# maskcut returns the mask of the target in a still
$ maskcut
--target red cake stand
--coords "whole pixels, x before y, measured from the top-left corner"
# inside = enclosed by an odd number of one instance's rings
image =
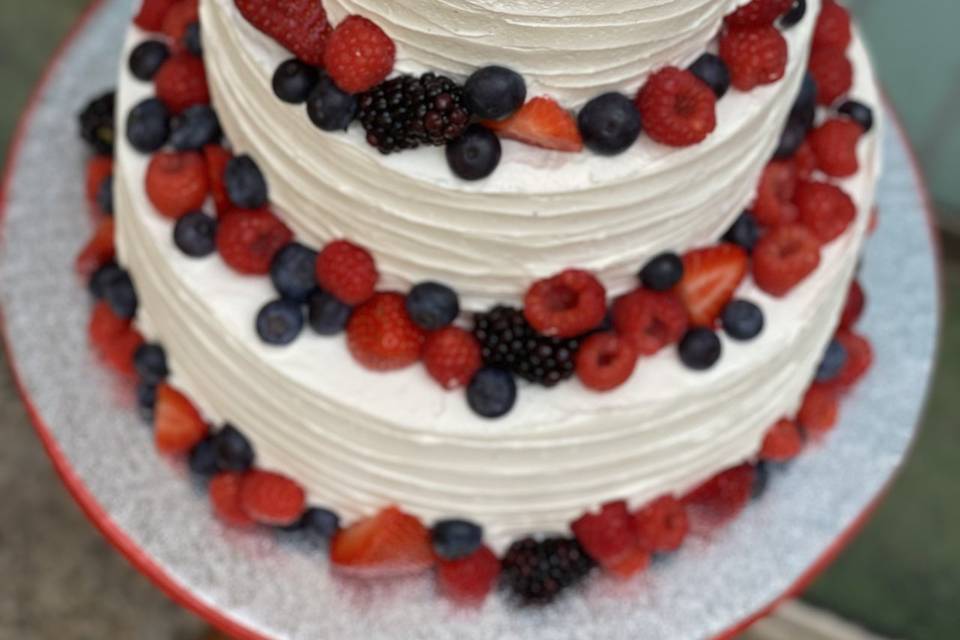
[[[598,580],[543,612],[516,611],[495,597],[479,612],[456,611],[434,596],[429,579],[410,579],[399,585],[353,585],[331,577],[321,545],[297,535],[262,531],[244,533],[227,530],[212,517],[202,491],[192,484],[184,467],[154,455],[149,432],[134,414],[129,390],[121,388],[89,353],[84,332],[90,302],[72,270],[72,258],[90,231],[82,191],[85,151],[76,136],[75,114],[96,91],[114,85],[118,50],[130,16],[130,1],[95,2],[83,15],[48,66],[16,131],[2,184],[3,244],[0,253],[0,293],[6,349],[21,394],[40,438],[70,493],[108,540],[171,598],[237,638],[436,639],[480,640],[536,638],[540,640],[730,638],[774,609],[782,600],[802,592],[858,532],[879,503],[909,451],[922,411],[935,358],[941,309],[936,233],[922,179],[905,137],[889,107],[883,147],[887,166],[879,186],[880,224],[869,245],[861,278],[872,300],[863,327],[875,344],[877,365],[844,406],[842,422],[834,434],[773,477],[767,491],[728,526],[698,539],[627,586]]]

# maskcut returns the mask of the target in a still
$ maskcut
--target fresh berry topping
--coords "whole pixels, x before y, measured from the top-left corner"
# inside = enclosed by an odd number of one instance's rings
[[[212,439],[214,448],[214,455],[218,469],[225,471],[244,472],[252,468],[255,456],[253,447],[244,435],[234,427],[228,424],[223,427]]]
[[[88,103],[78,116],[81,136],[90,146],[95,153],[109,156],[113,154],[114,144],[116,138],[115,115],[115,106],[116,96],[115,92],[110,91],[94,99]]]
[[[113,262],[116,253],[115,246],[115,226],[112,218],[107,218],[100,221],[90,239],[77,256],[75,263],[75,270],[82,276],[90,276],[101,267]]]
[[[846,350],[841,342],[836,339],[832,339],[829,343],[822,359],[818,367],[815,378],[816,382],[826,383],[835,380],[844,368],[846,362],[847,356]]]
[[[753,0],[740,7],[725,18],[726,25],[733,27],[746,27],[767,26],[773,23],[791,7],[793,0]]]
[[[689,521],[684,504],[672,496],[664,496],[649,504],[632,515],[632,526],[637,539],[638,546],[650,553],[665,553],[674,551],[680,548],[689,531]]]
[[[88,327],[88,336],[92,347],[99,351],[104,351],[118,338],[130,331],[131,323],[129,319],[121,317],[115,314],[106,302],[99,302],[93,307]]]
[[[859,320],[863,313],[866,305],[866,296],[859,282],[854,280],[851,284],[840,321],[840,329],[852,329]]]
[[[205,478],[211,478],[221,472],[216,460],[215,441],[213,436],[208,436],[199,442],[190,452],[188,456],[188,467],[192,473]],[[155,399],[155,387],[145,387],[153,389]],[[152,414],[152,407],[150,410]]]
[[[281,249],[272,260],[270,268],[270,278],[275,289],[281,297],[300,303],[305,302],[317,286],[316,272],[317,252],[297,242],[292,242]]]
[[[787,160],[773,160],[765,167],[759,183],[756,198],[751,208],[756,219],[761,225],[773,227],[794,222],[799,214],[793,200],[797,183],[796,168],[794,164]]]
[[[605,568],[607,573],[621,580],[627,580],[644,571],[650,566],[652,559],[651,554],[645,549],[637,545],[623,560],[616,564]]]
[[[481,548],[483,541],[483,528],[475,523],[458,519],[438,521],[431,530],[431,541],[436,555],[442,560],[457,560],[471,555]]]
[[[308,301],[308,322],[312,329],[320,335],[329,336],[339,334],[345,330],[352,311],[351,307],[327,292],[321,290],[317,290],[310,294]]]
[[[759,287],[773,296],[782,297],[788,293],[814,271],[820,264],[820,242],[816,235],[804,226],[797,224],[790,224],[771,229],[760,241],[753,254],[753,271],[754,279]]]
[[[571,524],[571,529],[582,547],[591,558],[604,568],[618,565],[632,553],[636,546],[636,538],[626,503],[622,501],[605,504],[598,513],[587,513]]]
[[[807,4],[806,0],[793,0],[792,7],[781,17],[780,22],[781,28],[788,29],[800,23],[806,15],[807,11]]]
[[[809,70],[816,82],[818,89],[817,100],[820,105],[829,106],[848,93],[853,85],[853,67],[843,50],[830,47],[814,48],[809,63]]]
[[[790,117],[782,133],[777,147],[774,153],[774,159],[779,160],[788,159],[794,156],[797,151],[804,142],[808,132],[807,126],[798,118]]]
[[[91,340],[99,356],[108,367],[116,373],[128,378],[134,377],[136,372],[133,363],[133,358],[136,351],[143,343],[143,337],[127,323],[118,330],[116,327],[117,316],[110,311],[109,319],[105,320],[103,311],[97,311],[91,321]]]
[[[488,66],[478,70],[469,77],[464,88],[467,108],[477,117],[486,120],[501,120],[510,116],[523,106],[526,99],[527,90],[524,78],[514,71],[500,66]]]
[[[720,37],[719,54],[729,68],[733,87],[741,91],[749,91],[758,86],[770,84],[783,78],[788,57],[788,46],[780,32],[774,26],[764,26],[741,28],[730,28]]]
[[[846,119],[835,118],[825,122],[811,132],[809,140],[810,145],[817,159],[818,167],[829,176],[841,178],[854,175],[859,170],[859,164],[857,156],[857,145],[864,131],[862,127],[854,121]]]
[[[869,132],[874,127],[874,119],[873,110],[868,106],[860,102],[853,100],[847,100],[838,107],[838,112],[860,125],[864,132]]]
[[[709,327],[713,324],[732,297],[747,273],[748,254],[739,246],[724,243],[714,246],[691,251],[683,256],[684,276],[678,287],[678,293],[688,311],[691,325]]]
[[[306,498],[304,490],[296,483],[283,475],[259,470],[254,470],[244,474],[240,489],[240,504],[244,512],[255,521],[261,524],[280,527],[292,525],[300,519],[304,511]]]
[[[414,286],[409,293],[406,300],[407,310],[412,320],[422,328],[429,331],[437,330],[449,325],[456,319],[460,312],[459,299],[455,291],[445,285],[434,282],[424,282]]]
[[[199,4],[198,0],[177,0],[177,2],[170,7],[163,19],[160,31],[172,41],[177,42],[181,41],[187,30],[190,24],[198,23],[199,15]]]
[[[723,237],[723,241],[739,246],[751,254],[760,236],[760,229],[756,217],[751,211],[747,210],[742,213]]]
[[[219,218],[216,240],[218,252],[226,264],[239,273],[250,275],[264,275],[269,273],[271,263],[277,252],[291,241],[293,235],[284,224],[270,212],[265,210],[235,210]]]
[[[765,322],[763,313],[757,305],[749,301],[740,299],[731,301],[724,309],[721,315],[722,326],[727,335],[736,340],[746,341],[754,339],[762,332]]]
[[[199,21],[194,21],[187,26],[179,42],[184,49],[192,55],[199,57],[203,55],[202,39],[202,35]]]
[[[653,355],[669,344],[675,344],[686,334],[689,324],[687,310],[677,295],[670,292],[660,292],[638,289],[615,300],[612,310],[613,324],[618,334],[631,343],[637,354],[647,356]]]
[[[680,342],[678,351],[680,358],[684,365],[693,370],[702,371],[712,368],[719,360],[722,354],[722,344],[717,334],[712,330],[700,327],[691,329]]]
[[[143,30],[155,32],[160,31],[163,19],[169,10],[178,0],[143,0],[140,9],[132,21]]]
[[[298,528],[307,530],[321,538],[327,539],[331,539],[339,532],[341,523],[340,518],[335,512],[324,508],[314,507],[306,510],[300,520]]]
[[[114,167],[113,157],[101,155],[93,155],[89,160],[86,167],[85,190],[87,201],[95,201],[104,183],[109,177],[113,175]]]
[[[415,517],[405,514],[395,507],[390,507],[381,511],[374,517],[360,521],[338,533],[331,542],[330,554],[333,566],[341,571],[366,577],[390,576],[424,572],[436,563],[430,540],[430,533]]]
[[[206,162],[210,187],[217,214],[223,215],[233,208],[228,196],[224,179],[226,168],[233,156],[230,152],[218,145],[211,144],[203,147],[203,151]]]
[[[210,100],[204,65],[201,59],[189,54],[183,53],[174,55],[163,64],[154,77],[157,98],[162,101],[172,114],[177,114],[191,106],[199,104],[209,104]]]
[[[843,390],[849,389],[862,379],[872,366],[874,358],[873,350],[869,341],[862,336],[847,330],[841,330],[837,333],[836,338],[844,348],[847,354],[847,358],[843,367],[832,384]]]
[[[640,273],[640,279],[644,287],[656,291],[666,291],[672,289],[683,278],[683,262],[679,255],[670,252],[659,255],[650,260],[643,268]]]
[[[554,100],[546,97],[538,97],[530,100],[518,111],[503,121],[487,121],[485,125],[503,137],[548,149],[569,152],[580,152],[583,148],[583,142],[574,117]]]
[[[817,168],[817,158],[809,144],[805,141],[798,149],[793,158],[793,162],[796,169],[796,176],[799,181],[808,181],[812,179],[813,174]]]
[[[293,343],[300,334],[305,323],[303,311],[300,303],[287,299],[280,299],[269,302],[262,307],[256,316],[255,325],[257,334],[266,345],[283,346]]]
[[[837,392],[832,385],[815,383],[808,390],[805,395],[796,420],[806,433],[814,436],[823,434],[833,429],[837,422],[839,415],[839,400]]]
[[[212,254],[216,249],[216,242],[217,220],[201,211],[193,211],[179,218],[174,227],[173,237],[174,243],[181,252],[190,257],[199,258]]]
[[[461,137],[447,144],[446,149],[446,157],[448,165],[454,174],[464,180],[473,181],[484,179],[492,174],[496,169],[500,162],[502,154],[502,148],[499,138],[489,129],[479,124],[473,124],[466,129]]]
[[[151,153],[160,149],[165,145],[170,135],[170,117],[166,106],[156,98],[149,98],[139,103],[131,109],[127,119],[126,130],[127,139],[134,148],[142,153]]]
[[[789,419],[782,419],[773,425],[765,435],[759,456],[762,460],[773,462],[786,462],[798,456],[803,449],[803,437],[797,424]]]
[[[730,72],[726,64],[719,56],[709,53],[704,53],[692,64],[689,70],[712,90],[717,98],[723,97],[729,89],[731,84]]]
[[[246,514],[241,505],[241,489],[245,479],[244,474],[240,473],[220,473],[210,481],[208,489],[214,513],[222,522],[235,527],[245,527],[252,526],[255,522]]]
[[[109,216],[113,216],[114,212],[113,195],[113,175],[111,174],[102,181],[95,197],[95,204],[98,211],[104,215]]]
[[[382,371],[399,369],[412,365],[420,359],[426,333],[412,321],[406,311],[404,295],[394,293],[378,293],[354,311],[347,325],[347,340],[349,350],[359,363],[369,369]]]
[[[799,120],[805,125],[808,130],[813,127],[816,117],[816,113],[818,90],[816,81],[809,70],[805,72],[799,93],[791,110],[790,118]]]
[[[624,384],[633,374],[638,358],[638,352],[632,341],[615,333],[598,333],[586,338],[576,357],[576,370],[581,383],[589,389],[602,392],[614,389]]]
[[[439,560],[437,577],[440,590],[444,597],[456,603],[464,605],[476,605],[482,603],[494,588],[500,575],[500,561],[488,547],[483,546],[468,556],[454,560]]]
[[[152,157],[146,172],[146,193],[150,201],[159,213],[167,217],[176,219],[190,212],[201,208],[209,192],[209,179],[203,155],[196,152],[159,152]]]
[[[373,257],[365,249],[345,240],[336,240],[327,244],[319,254],[316,265],[316,278],[321,287],[348,305],[356,305],[367,301],[373,294],[379,277]]]
[[[195,105],[186,109],[179,115],[174,117],[171,122],[170,144],[178,151],[191,150],[199,151],[206,145],[215,143],[221,138],[221,128],[216,114],[209,105]]]
[[[268,188],[266,180],[255,161],[249,155],[240,155],[230,159],[226,166],[224,173],[224,183],[228,197],[235,207],[243,209],[257,209],[266,205],[268,201]]]
[[[516,403],[517,393],[516,381],[510,372],[494,367],[486,367],[479,370],[474,376],[467,387],[467,402],[471,409],[479,416],[492,419],[501,417],[509,413]]]
[[[595,328],[602,322],[606,312],[606,293],[602,284],[590,273],[582,270],[570,269],[552,277],[535,282],[526,293],[524,300],[524,314],[531,326],[541,334],[565,338],[575,337]]]
[[[272,78],[272,87],[275,95],[283,101],[292,104],[300,104],[304,103],[317,84],[320,76],[319,71],[314,67],[294,58],[287,60],[278,66]]]
[[[651,139],[662,144],[681,147],[696,144],[704,140],[716,127],[716,97],[712,89],[691,72],[673,67],[667,67],[651,75],[638,93],[635,102],[640,113],[644,129]]]
[[[803,182],[798,185],[795,201],[800,213],[799,222],[812,231],[823,244],[829,243],[844,233],[856,217],[856,207],[852,199],[840,188],[835,185],[823,182]]]
[[[628,97],[618,93],[607,93],[593,99],[582,108],[578,116],[578,124],[584,144],[594,152],[603,155],[617,155],[624,152],[631,147],[640,135],[642,128],[641,116],[633,102]]]
[[[104,264],[93,272],[88,283],[88,288],[92,296],[97,300],[101,300],[104,296],[106,290],[114,280],[123,276],[124,272],[115,262],[109,261]]]
[[[686,503],[707,508],[716,515],[724,518],[732,516],[739,512],[751,499],[756,478],[755,468],[748,464],[743,464],[720,473],[714,476],[692,492],[685,499]]]
[[[434,332],[428,336],[424,345],[423,358],[428,374],[445,389],[454,389],[466,386],[482,366],[483,361],[479,344],[471,333],[457,327],[449,326]]]
[[[328,37],[324,57],[324,66],[337,85],[346,92],[356,94],[369,90],[386,79],[393,69],[396,55],[396,48],[392,40],[373,22],[361,16],[352,15],[343,20]]]
[[[339,89],[330,77],[324,73],[317,80],[315,86],[306,98],[306,109],[309,118],[314,125],[325,131],[346,131],[357,115],[359,107],[357,97]]]
[[[826,47],[842,51],[847,49],[852,40],[851,18],[848,12],[834,0],[824,0],[816,25],[813,37],[813,45],[814,49]]]
[[[156,40],[147,40],[136,46],[131,53],[128,62],[128,67],[131,73],[138,79],[144,81],[150,81],[170,55],[169,47],[163,42]]]
[[[290,51],[298,58],[313,66],[322,66],[327,42],[330,34],[330,26],[322,3],[316,0],[236,0],[235,4],[245,19],[258,29],[274,39]]]
[[[577,539],[553,537],[542,540],[527,538],[514,542],[507,551],[502,561],[502,581],[521,605],[545,605],[550,603],[565,590],[580,583],[593,570],[594,564]]]
[[[138,306],[138,298],[132,280],[127,272],[123,272],[109,282],[104,290],[104,300],[110,307],[113,312],[120,317],[129,319],[135,316]]]
[[[159,344],[145,343],[138,348],[133,356],[134,367],[140,379],[148,384],[158,385],[166,379],[169,373],[165,350]]]
[[[182,393],[167,384],[162,384],[157,389],[154,430],[156,448],[163,453],[174,454],[186,454],[208,435],[209,429],[198,411]]]

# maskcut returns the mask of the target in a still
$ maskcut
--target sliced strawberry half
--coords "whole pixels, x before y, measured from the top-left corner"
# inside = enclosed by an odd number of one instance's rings
[[[92,237],[82,249],[75,261],[75,269],[77,273],[86,278],[99,268],[115,258],[115,230],[113,218],[103,218],[98,225]]]
[[[224,176],[227,165],[233,156],[231,152],[219,145],[210,144],[203,147],[203,152],[207,166],[210,190],[214,201],[217,214],[224,215],[232,209],[232,204],[227,193]]]
[[[495,586],[501,570],[500,561],[488,547],[483,546],[468,557],[455,560],[440,560],[437,575],[438,583],[441,593],[447,598],[462,605],[478,605],[482,603]]]
[[[241,507],[241,487],[244,481],[244,473],[221,473],[210,481],[208,489],[211,502],[215,515],[225,523],[237,527],[243,527],[252,526],[254,522]]]
[[[281,474],[258,470],[254,470],[247,473],[244,477],[240,492],[241,507],[248,516],[258,523],[273,526],[289,526],[298,522],[303,514],[306,503],[306,494],[302,487],[291,479]]]
[[[436,562],[431,545],[429,532],[417,518],[406,514],[395,507],[388,507],[373,517],[359,522],[348,528],[340,531],[332,541],[330,552],[333,566],[343,572],[364,577],[385,577],[417,573],[429,570]]]
[[[689,252],[683,256],[684,275],[677,289],[690,317],[691,325],[707,327],[712,326],[724,308],[728,304],[747,273],[748,267],[748,257],[744,248],[728,243],[724,243],[716,246],[700,249]]]
[[[186,454],[208,434],[209,429],[199,412],[185,395],[167,384],[163,384],[158,388],[154,418],[155,444],[156,448],[163,453],[172,454]]]
[[[544,97],[536,97],[527,102],[523,107],[512,116],[502,121],[488,121],[483,124],[503,137],[548,149],[569,152],[578,152],[583,150],[583,141],[576,122],[572,114],[566,110],[552,98]]]

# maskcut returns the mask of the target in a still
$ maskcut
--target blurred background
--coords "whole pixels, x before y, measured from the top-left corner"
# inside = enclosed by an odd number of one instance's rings
[[[960,232],[960,129],[957,106],[960,102],[960,45],[956,33],[960,20],[960,3],[956,0],[861,0],[848,2],[860,17],[885,87],[903,121],[925,171],[944,236],[947,313],[939,371],[922,435],[912,458],[886,501],[863,533],[799,602],[753,632],[751,638],[781,639],[874,637],[943,640],[960,637],[960,395]],[[28,423],[5,363],[0,361],[0,496],[0,639],[101,639],[194,640],[207,636],[205,625],[167,600],[113,551],[82,515],[56,477]],[[16,120],[43,66],[88,0],[0,0],[0,124],[0,148],[6,149]],[[852,624],[848,625],[821,611],[833,612]]]

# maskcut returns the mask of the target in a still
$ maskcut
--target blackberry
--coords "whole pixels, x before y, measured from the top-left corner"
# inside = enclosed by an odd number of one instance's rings
[[[575,375],[575,356],[581,345],[581,338],[563,339],[540,334],[528,323],[521,310],[511,307],[499,306],[486,313],[475,315],[473,333],[481,344],[483,361],[488,365],[507,369],[525,380],[547,387],[552,387]]]
[[[591,572],[594,563],[575,538],[554,537],[539,541],[532,538],[526,538],[513,543],[502,560],[502,580],[521,605],[545,605],[550,603],[564,590],[577,584]]]
[[[89,102],[78,116],[81,136],[91,147],[95,153],[112,156],[115,136],[115,102],[116,96],[115,91],[110,91]]]
[[[470,120],[470,113],[465,104],[463,89],[447,77],[427,73],[419,77],[408,75],[400,76],[386,81],[360,96],[358,118],[367,133],[367,142],[385,154],[416,148],[422,145],[441,146],[462,136]]]

